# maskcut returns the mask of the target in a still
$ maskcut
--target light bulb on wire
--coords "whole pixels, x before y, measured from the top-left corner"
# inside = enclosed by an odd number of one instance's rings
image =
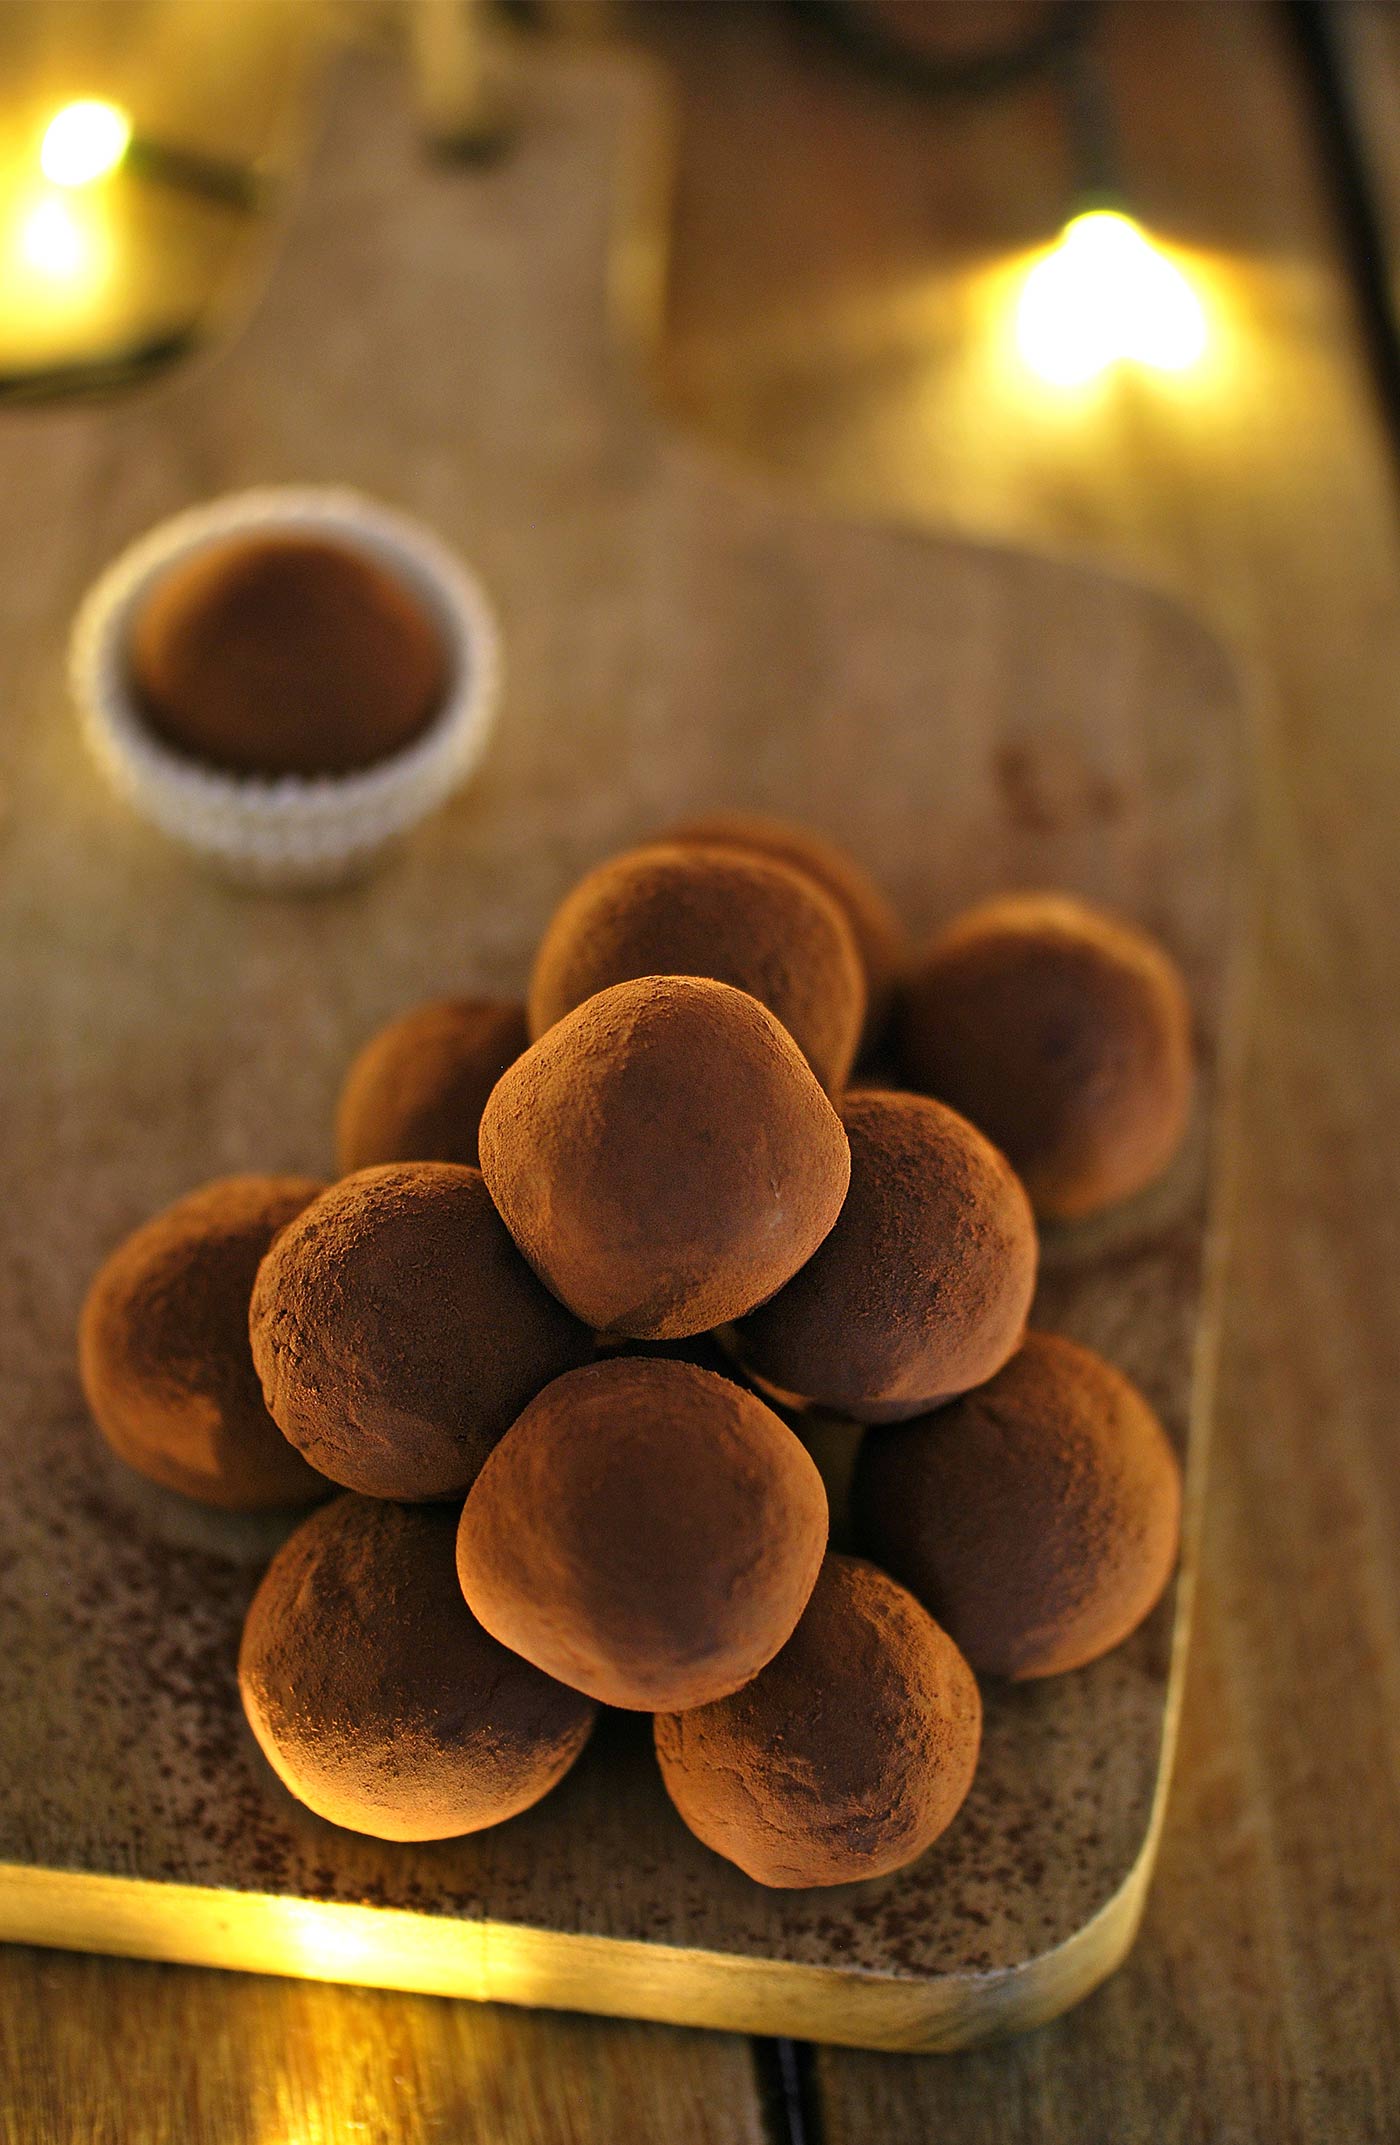
[[[121,164],[132,141],[132,120],[119,106],[100,98],[83,98],[67,104],[50,121],[41,140],[39,159],[42,173],[51,184],[67,189],[83,188],[107,177]]]
[[[1021,288],[1015,319],[1016,343],[1026,367],[1047,384],[1066,387],[1090,382],[1121,362],[1164,373],[1183,373],[1206,353],[1207,329],[1203,305],[1184,275],[1134,219],[1118,209],[1097,206],[1072,216],[1055,245],[1032,265]]]

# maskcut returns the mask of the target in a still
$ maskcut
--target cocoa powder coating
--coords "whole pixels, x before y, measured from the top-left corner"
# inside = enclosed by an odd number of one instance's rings
[[[454,1560],[455,1512],[344,1495],[299,1528],[274,1558],[249,1609],[240,1650],[239,1681],[246,1717],[266,1757],[292,1794],[334,1824],[389,1841],[434,1840],[470,1833],[510,1818],[534,1804],[563,1777],[587,1741],[596,1708],[499,1645],[472,1616],[457,1584]]]
[[[709,1372],[679,1361],[614,1358],[561,1377],[539,1395],[492,1453],[467,1500],[458,1537],[458,1570],[467,1601],[488,1631],[546,1672],[608,1704],[635,1710],[684,1709],[719,1697],[753,1677],[789,1637],[812,1589],[826,1544],[828,1513],[820,1476],[799,1441],[756,1396]]]
[[[108,1256],[89,1287],[78,1328],[80,1373],[89,1406],[102,1435],[124,1461],[152,1480],[192,1498],[231,1510],[254,1511],[306,1504],[330,1493],[331,1486],[283,1436],[264,1404],[248,1341],[248,1303],[258,1266],[274,1239],[323,1189],[314,1179],[245,1175],[216,1180],[183,1198],[135,1231]]]
[[[1064,1338],[1033,1332],[1007,1366],[985,1386],[931,1417],[865,1433],[851,1490],[853,1516],[859,1544],[916,1594],[952,1635],[977,1671],[1017,1679],[1052,1675],[1090,1662],[1125,1639],[1153,1608],[1169,1580],[1178,1549],[1181,1502],[1180,1466],[1157,1418],[1136,1388],[1104,1359]]]
[[[901,1011],[901,1057],[908,1085],[939,1097],[967,1115],[1009,1156],[1043,1219],[1079,1219],[1143,1189],[1165,1169],[1181,1141],[1189,1113],[1193,1074],[1190,1011],[1180,973],[1165,951],[1138,930],[1071,897],[1030,893],[993,900],[958,919],[917,962],[904,988]]]
[[[483,1112],[480,1141],[485,1180],[516,1242],[537,1274],[578,1317],[600,1331],[640,1338],[685,1338],[741,1316],[774,1293],[811,1256],[836,1220],[849,1180],[849,1149],[840,1121],[786,1030],[753,997],[720,982],[686,977],[649,977],[605,989],[550,1028],[502,1077]]]
[[[766,1385],[866,1421],[890,1421],[924,1412],[994,1375],[1022,1340],[1035,1283],[1037,1256],[1035,1227],[1026,1193],[1002,1156],[969,1122],[937,1101],[914,1095],[869,1090],[848,1092],[840,1109],[851,1151],[851,1183],[837,1223],[813,1257],[769,1302],[740,1323],[733,1334],[740,1360]]]
[[[620,982],[655,975],[705,976],[749,992],[786,1027],[828,1093],[842,1088],[854,1061],[866,1008],[861,958],[841,909],[809,877],[772,858],[691,844],[659,843],[605,861],[565,897],[546,930],[533,967],[528,997],[530,1033],[537,1037],[596,992]]]
[[[136,614],[130,644],[131,679],[146,718],[157,736],[188,757],[236,774],[268,777],[342,774],[367,767],[405,748],[425,730],[442,703],[448,680],[448,659],[440,630],[409,587],[348,544],[281,535],[236,538],[201,548],[162,576]]]
[[[876,1041],[888,1018],[899,974],[906,958],[906,933],[891,903],[870,877],[844,849],[808,828],[758,814],[722,813],[687,821],[666,831],[663,840],[740,849],[773,858],[800,871],[821,886],[843,912],[855,938],[865,978],[867,998],[863,1043],[867,1048]]]
[[[477,1166],[480,1114],[497,1079],[528,1045],[523,1005],[506,1001],[468,998],[425,1003],[385,1026],[367,1042],[352,1064],[341,1091],[336,1117],[337,1154],[342,1173],[397,1161],[443,1161]]]
[[[835,1554],[827,1556],[807,1607],[788,1643],[752,1682],[728,1697],[690,1711],[661,1714],[654,1723],[656,1751],[667,1793],[695,1836],[764,1885],[785,1888],[831,1885],[884,1875],[919,1857],[951,1823],[972,1784],[981,1742],[981,1702],[972,1671],[954,1643],[906,1589],[867,1562]]]
[[[269,1410],[291,1442],[331,1480],[371,1496],[412,1500],[461,1496],[492,1447],[540,1386],[593,1355],[593,1337],[543,1288],[518,1255],[476,1169],[443,1163],[403,1163],[355,1173],[333,1186],[278,1240],[258,1271],[250,1313],[253,1354]]]

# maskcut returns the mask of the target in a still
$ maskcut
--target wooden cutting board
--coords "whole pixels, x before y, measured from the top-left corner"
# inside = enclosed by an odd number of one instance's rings
[[[629,62],[593,56],[531,63],[514,153],[486,173],[432,165],[418,154],[396,77],[358,61],[337,78],[328,131],[256,319],[231,352],[124,406],[9,415],[0,424],[0,716],[6,741],[0,846],[0,1098],[8,1180],[0,1232],[0,1930],[13,1939],[889,2047],[943,2049],[1051,2017],[1107,1974],[1132,1942],[1153,1861],[1174,1741],[1209,1414],[1222,1157],[1238,1035],[1240,699],[1228,660],[1170,600],[1081,566],[835,517],[773,492],[669,433],[649,409],[617,317],[655,289],[657,93]],[[389,1014],[446,990],[517,990],[551,904],[594,858],[681,813],[725,805],[773,808],[830,830],[876,870],[918,929],[1001,885],[1055,884],[1110,902],[1161,934],[1185,965],[1199,1017],[1203,1098],[1188,1151],[1154,1194],[1095,1228],[1048,1241],[1037,1320],[1102,1349],[1144,1385],[1189,1464],[1183,1576],[1141,1633],[1106,1661],[1046,1685],[988,1690],[985,1754],[971,1798],[949,1833],[910,1871],[838,1891],[767,1893],[694,1842],[668,1807],[636,1717],[611,1717],[559,1792],[497,1832],[431,1847],[388,1846],[335,1831],[290,1800],[244,1731],[233,1678],[239,1622],[277,1529],[209,1514],[146,1487],[107,1456],[86,1421],[74,1365],[73,1328],[88,1276],[118,1236],[196,1182],[233,1169],[331,1170],[331,1105],[349,1054]],[[477,564],[502,609],[509,669],[501,729],[476,784],[362,888],[305,902],[227,892],[127,814],[87,766],[63,692],[63,638],[77,598],[118,546],[171,510],[225,489],[271,480],[346,481],[416,511]]]

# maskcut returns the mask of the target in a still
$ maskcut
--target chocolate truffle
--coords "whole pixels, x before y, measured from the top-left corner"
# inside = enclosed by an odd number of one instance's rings
[[[609,860],[590,873],[564,900],[548,926],[534,963],[528,995],[528,1019],[535,1038],[596,992],[623,981],[660,974],[708,977],[751,993],[787,1028],[828,1093],[842,1088],[853,1064],[864,1017],[866,988],[852,931],[838,907],[810,878],[771,858],[690,844],[658,843]]]
[[[1141,1190],[1164,1170],[1180,1143],[1188,1117],[1192,1082],[1191,1019],[1182,979],[1167,954],[1143,933],[1075,899],[1051,894],[1018,894],[992,901],[960,917],[926,952],[908,979],[903,998],[901,1047],[908,1084],[936,1095],[966,1114],[1001,1147],[1022,1178],[1040,1217],[1067,1220],[1085,1216]]]
[[[1022,1340],[1035,1282],[1037,1250],[1033,1218],[1024,1190],[999,1152],[966,1120],[940,1103],[916,1095],[852,1090],[840,1105],[851,1153],[851,1184],[837,1223],[813,1257],[776,1296],[738,1325],[733,1337],[741,1362],[766,1385],[866,1421],[886,1422],[925,1412],[995,1374]]]
[[[517,1253],[476,1169],[443,1163],[404,1163],[358,1172],[330,1188],[278,1240],[258,1270],[249,1316],[253,1353],[269,1410],[289,1440],[332,1481],[372,1496],[416,1500],[462,1495],[494,1444],[533,1395],[557,1374],[592,1357],[593,1337],[541,1286]]]
[[[836,1220],[849,1180],[849,1151],[841,1123],[786,1030],[754,998],[721,982],[654,976],[605,989],[557,1023],[503,1075],[485,1107],[480,1134],[482,1169],[499,1210],[532,1268],[575,1314],[597,1330],[642,1338],[684,1338],[738,1317],[768,1298],[810,1257]]]
[[[908,1592],[868,1562],[835,1554],[827,1556],[806,1610],[787,1644],[753,1681],[730,1696],[686,1712],[663,1713],[654,1723],[656,1749],[666,1790],[685,1823],[699,1839],[764,1885],[786,1888],[831,1885],[888,1874],[914,1860],[947,1828],[964,1800],[975,1773],[981,1734],[981,1702],[972,1671],[952,1640]]]
[[[866,981],[867,1003],[863,1043],[868,1047],[876,1040],[888,1016],[898,976],[905,960],[906,934],[891,904],[865,871],[844,850],[808,828],[760,815],[725,813],[692,820],[667,831],[664,840],[737,848],[773,858],[803,872],[831,897],[844,914],[855,939]]]
[[[274,1239],[323,1189],[319,1182],[299,1177],[245,1175],[217,1180],[183,1198],[134,1232],[105,1261],[90,1286],[79,1324],[79,1361],[86,1398],[102,1435],[125,1462],[153,1481],[212,1505],[245,1512],[304,1504],[329,1494],[331,1486],[285,1439],[264,1405],[248,1342],[248,1302],[259,1264]]]
[[[161,576],[136,613],[130,644],[131,678],[145,717],[158,737],[184,755],[236,774],[268,777],[344,774],[370,765],[403,749],[424,731],[444,699],[448,670],[443,637],[420,600],[406,585],[352,546],[309,537],[276,535],[234,538],[201,548]]]
[[[471,998],[430,1002],[414,1009],[375,1033],[354,1060],[342,1089],[336,1116],[337,1150],[342,1173],[396,1161],[441,1161],[477,1165],[479,1120],[488,1095],[503,1071],[524,1051],[528,1042],[523,1005]]]
[[[305,1522],[275,1556],[250,1606],[240,1650],[239,1683],[247,1719],[266,1757],[293,1795],[330,1822],[386,1840],[435,1840],[482,1830],[528,1809],[562,1779],[588,1739],[596,1708],[502,1647],[481,1627],[462,1598],[454,1565],[455,1512],[344,1496]]]
[[[865,1435],[851,1493],[859,1543],[928,1605],[978,1671],[1018,1679],[1056,1674],[1096,1659],[1130,1634],[1158,1601],[1172,1570],[1179,1540],[1181,1489],[1177,1459],[1157,1418],[1135,1386],[1097,1355],[1062,1338],[1035,1333],[990,1383],[934,1416]]]
[[[826,1545],[828,1513],[820,1476],[797,1438],[757,1397],[712,1373],[674,1361],[613,1358],[563,1376],[539,1395],[492,1453],[466,1501],[458,1539],[458,1570],[466,1600],[489,1632],[546,1672],[608,1704],[634,1710],[683,1709],[720,1697],[753,1677],[789,1637],[812,1589]]]

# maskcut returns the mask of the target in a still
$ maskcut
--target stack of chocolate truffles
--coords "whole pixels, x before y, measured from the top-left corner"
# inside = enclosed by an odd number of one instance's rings
[[[322,1819],[388,1840],[440,1840],[504,1822],[546,1796],[581,1755],[601,1706],[651,1714],[659,1775],[683,1825],[764,1886],[826,1886],[887,1874],[922,1854],[957,1817],[978,1767],[984,1678],[1035,1679],[1081,1669],[1129,1636],[1164,1592],[1177,1554],[1181,1497],[1176,1456],[1149,1403],[1118,1370],[1074,1341],[1028,1327],[1037,1275],[1037,1221],[1074,1225],[1141,1191],[1170,1166],[1191,1110],[1191,1017],[1176,966],[1142,931],[1064,894],[1015,892],[968,911],[919,951],[865,873],[822,838],[786,824],[738,816],[688,822],[600,864],[564,897],[540,944],[522,1003],[452,998],[413,1008],[368,1040],[347,1074],[335,1118],[340,1178],[228,1177],[195,1191],[121,1243],[93,1280],[80,1323],[81,1374],[96,1423],[121,1459],[169,1489],[236,1511],[314,1506],[269,1563],[246,1620],[237,1672],[250,1729],[285,1786]],[[834,1417],[860,1442],[838,1503],[813,1455]]]

